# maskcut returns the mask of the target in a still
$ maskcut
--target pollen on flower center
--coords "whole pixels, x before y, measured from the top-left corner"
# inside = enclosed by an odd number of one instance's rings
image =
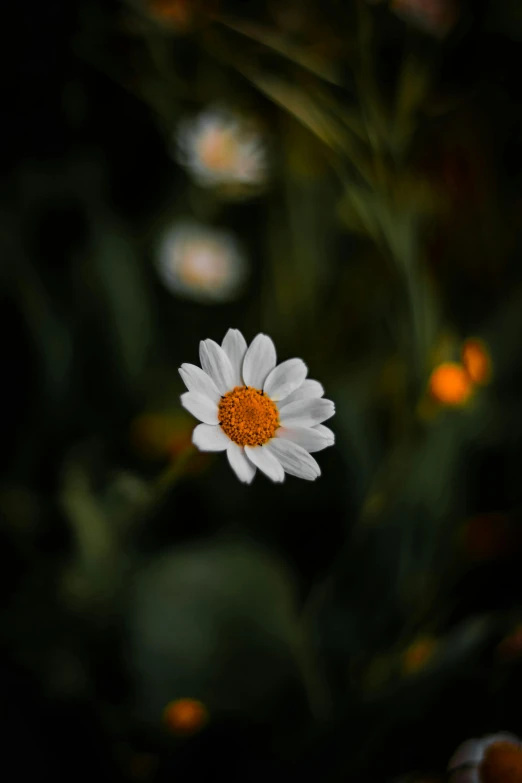
[[[223,396],[218,406],[218,416],[221,427],[231,440],[241,446],[257,446],[265,444],[273,437],[279,425],[279,416],[276,404],[261,391],[245,386],[235,388]]]
[[[522,783],[522,747],[510,742],[503,741],[494,743],[488,747],[481,765],[480,775],[482,783]]]

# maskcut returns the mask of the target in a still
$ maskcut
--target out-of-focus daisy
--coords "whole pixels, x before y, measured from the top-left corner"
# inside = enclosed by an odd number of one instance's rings
[[[236,113],[221,107],[212,107],[203,111],[198,115],[181,121],[176,136],[178,161],[187,168],[197,183],[205,187],[226,186],[238,186],[242,188],[257,188],[265,183],[267,170],[266,150],[262,137],[253,125]]]
[[[506,733],[499,733],[479,739],[468,740],[461,745],[449,762],[448,768],[451,783],[522,783],[522,742],[516,736]]]
[[[247,266],[246,257],[238,240],[230,233],[194,222],[182,222],[174,225],[164,233],[161,239],[157,264],[159,273],[165,285],[175,293],[204,302],[215,302],[233,300],[240,292],[247,275]]]
[[[311,454],[334,444],[334,433],[321,423],[335,414],[334,402],[323,398],[324,390],[319,382],[306,379],[307,367],[301,359],[290,359],[277,365],[275,345],[267,335],[258,334],[249,347],[239,329],[229,329],[221,345],[209,339],[200,342],[201,368],[191,364],[183,364],[179,372],[189,391],[181,396],[182,405],[202,422],[194,429],[193,442],[201,451],[226,451],[230,465],[242,482],[252,483],[257,467],[275,482],[282,482],[286,473],[308,480],[315,480],[320,474],[319,466]]]

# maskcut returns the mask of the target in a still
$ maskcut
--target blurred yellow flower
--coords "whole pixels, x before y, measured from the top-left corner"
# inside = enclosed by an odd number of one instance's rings
[[[469,401],[473,391],[473,384],[464,366],[455,362],[444,362],[433,370],[429,380],[429,391],[432,397],[440,403],[449,406],[460,406]]]
[[[209,716],[207,709],[200,701],[189,698],[183,698],[171,702],[166,706],[163,715],[163,721],[168,730],[177,735],[191,735],[200,730],[207,723]]]

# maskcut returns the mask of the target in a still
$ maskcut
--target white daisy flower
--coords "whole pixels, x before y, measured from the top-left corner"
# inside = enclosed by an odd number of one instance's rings
[[[209,302],[226,301],[233,299],[239,294],[247,275],[248,268],[245,254],[238,240],[231,233],[189,221],[175,224],[162,235],[157,264],[158,271],[165,285],[174,292],[197,300]]]
[[[181,121],[177,131],[178,161],[189,170],[196,181],[205,188],[222,185],[259,186],[266,180],[266,151],[260,134],[250,127],[244,119],[229,110],[213,107],[201,112],[198,116]]]
[[[461,745],[450,760],[448,767],[451,783],[502,783],[503,781],[511,783],[522,783],[522,741],[517,737],[508,733],[498,733],[478,739],[468,740]]]
[[[221,345],[210,339],[200,342],[200,359],[202,368],[191,364],[183,364],[178,372],[189,391],[181,396],[182,405],[202,422],[193,431],[193,443],[202,451],[226,451],[230,465],[242,482],[251,483],[258,468],[275,482],[282,482],[286,473],[308,480],[315,480],[320,474],[319,465],[311,454],[334,444],[334,433],[322,423],[335,414],[334,402],[323,398],[324,390],[318,381],[306,379],[307,367],[300,358],[288,359],[277,366],[275,345],[266,334],[258,334],[249,347],[239,329],[229,329]]]

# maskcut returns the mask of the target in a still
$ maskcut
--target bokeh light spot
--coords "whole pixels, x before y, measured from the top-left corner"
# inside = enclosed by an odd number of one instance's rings
[[[208,721],[208,712],[206,708],[200,701],[189,698],[183,698],[172,701],[165,707],[163,715],[164,724],[173,734],[180,735],[190,735],[200,730]]]
[[[463,405],[470,399],[472,392],[472,383],[464,367],[458,363],[452,362],[445,362],[437,367],[432,373],[429,382],[429,390],[432,397],[442,404],[449,406],[456,406]]]

